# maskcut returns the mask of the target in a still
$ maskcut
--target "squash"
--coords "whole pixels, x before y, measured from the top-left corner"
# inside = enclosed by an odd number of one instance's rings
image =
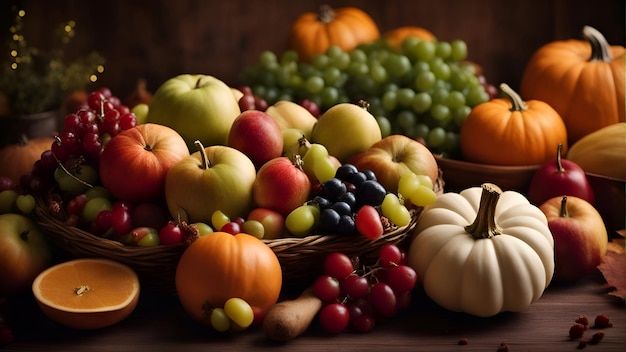
[[[585,136],[572,145],[567,154],[567,159],[579,165],[585,172],[618,179],[626,181],[626,122],[620,122],[602,128]]]
[[[205,326],[210,326],[210,308],[222,308],[227,300],[234,297],[243,299],[254,308],[264,313],[277,302],[282,286],[282,273],[280,264],[274,252],[263,242],[252,235],[241,233],[234,235],[223,232],[216,232],[209,235],[200,237],[194,241],[183,253],[176,268],[175,283],[179,299],[184,309],[192,319]]]
[[[288,47],[297,52],[301,61],[309,62],[314,55],[325,53],[330,46],[337,46],[346,51],[350,51],[360,44],[372,42],[380,38],[380,31],[372,18],[362,10],[354,7],[346,7],[334,9],[324,4],[318,13],[308,12],[301,15],[293,22],[289,31],[288,42]]]
[[[546,161],[555,159],[558,144],[562,144],[563,153],[567,152],[567,133],[565,125],[559,114],[547,103],[537,100],[523,101],[519,95],[507,85],[503,83],[499,86],[506,98],[497,98],[480,104],[474,107],[462,125],[459,134],[462,156],[465,161],[490,165],[509,166],[540,165]]]
[[[449,192],[439,196],[436,201],[424,209],[418,221],[408,252],[408,264],[415,269],[427,295],[438,304],[448,310],[467,313],[480,317],[489,317],[505,311],[519,312],[540,298],[552,279],[554,271],[554,241],[544,214],[539,208],[533,205],[520,193],[513,191],[502,192],[495,184],[483,184],[482,187],[467,188],[459,193]]]
[[[25,135],[21,135],[18,143],[6,145],[0,149],[0,175],[12,179],[15,183],[19,183],[21,176],[30,173],[33,169],[35,162],[39,160],[43,152],[50,149],[54,139],[51,137],[39,137],[30,139]]]
[[[436,39],[435,35],[427,29],[421,27],[415,26],[402,26],[388,31],[384,33],[383,37],[393,48],[400,49],[405,39],[409,37],[415,37],[419,39],[424,40],[432,41]]]
[[[625,121],[624,61],[626,48],[618,45],[610,46],[600,32],[586,25],[583,29],[583,35],[586,40],[567,40],[551,42],[538,49],[531,58],[526,67],[521,80],[520,93],[526,99],[537,99],[547,102],[561,115],[566,125],[570,145],[591,132],[612,124]]]

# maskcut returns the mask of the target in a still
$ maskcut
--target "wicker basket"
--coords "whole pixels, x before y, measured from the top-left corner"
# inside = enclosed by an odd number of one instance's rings
[[[66,258],[98,257],[112,259],[128,265],[135,270],[140,278],[143,287],[167,293],[175,293],[175,272],[179,258],[187,247],[183,244],[166,246],[140,247],[128,246],[116,241],[96,236],[79,228],[68,225],[51,211],[47,196],[37,197],[37,203],[34,212],[38,225],[49,237],[52,242]],[[336,251],[341,251],[351,256],[358,256],[363,261],[374,260],[380,248],[387,243],[402,245],[416,225],[421,209],[411,209],[412,217],[410,224],[406,226],[389,228],[382,237],[376,240],[369,240],[361,236],[312,235],[301,238],[284,238],[264,241],[274,252],[280,261],[283,272],[283,280],[286,285],[297,286],[308,284],[318,276],[322,267],[320,263],[327,254]],[[439,194],[444,190],[441,177],[436,184],[436,190]]]

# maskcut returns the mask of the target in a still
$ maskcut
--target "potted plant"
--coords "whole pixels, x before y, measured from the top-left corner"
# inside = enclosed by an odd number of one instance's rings
[[[66,97],[72,92],[85,90],[89,84],[95,82],[98,73],[102,73],[104,60],[96,51],[71,61],[65,59],[66,47],[74,36],[76,23],[72,21],[62,24],[53,34],[54,38],[49,50],[41,50],[28,44],[23,32],[25,11],[14,8],[16,11],[14,23],[9,28],[10,36],[6,47],[7,53],[0,61],[0,145],[12,143],[24,132],[28,137],[50,136],[56,131],[60,119],[59,112]]]

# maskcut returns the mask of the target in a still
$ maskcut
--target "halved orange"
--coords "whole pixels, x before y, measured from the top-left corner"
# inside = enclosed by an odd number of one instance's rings
[[[33,282],[32,289],[35,298],[40,308],[50,319],[69,327],[79,329],[97,329],[112,325],[124,319],[130,315],[138,303],[140,288],[138,277],[130,267],[112,260],[105,259],[85,258],[72,260],[55,265],[47,269],[38,275]]]

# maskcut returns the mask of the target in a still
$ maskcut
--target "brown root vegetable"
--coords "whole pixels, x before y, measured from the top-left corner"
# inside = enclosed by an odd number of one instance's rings
[[[288,300],[277,303],[269,309],[265,317],[263,323],[263,328],[267,336],[273,340],[280,341],[288,341],[293,339],[305,332],[321,308],[322,304],[321,300],[315,295],[311,286],[303,292],[300,296],[292,300]]]

